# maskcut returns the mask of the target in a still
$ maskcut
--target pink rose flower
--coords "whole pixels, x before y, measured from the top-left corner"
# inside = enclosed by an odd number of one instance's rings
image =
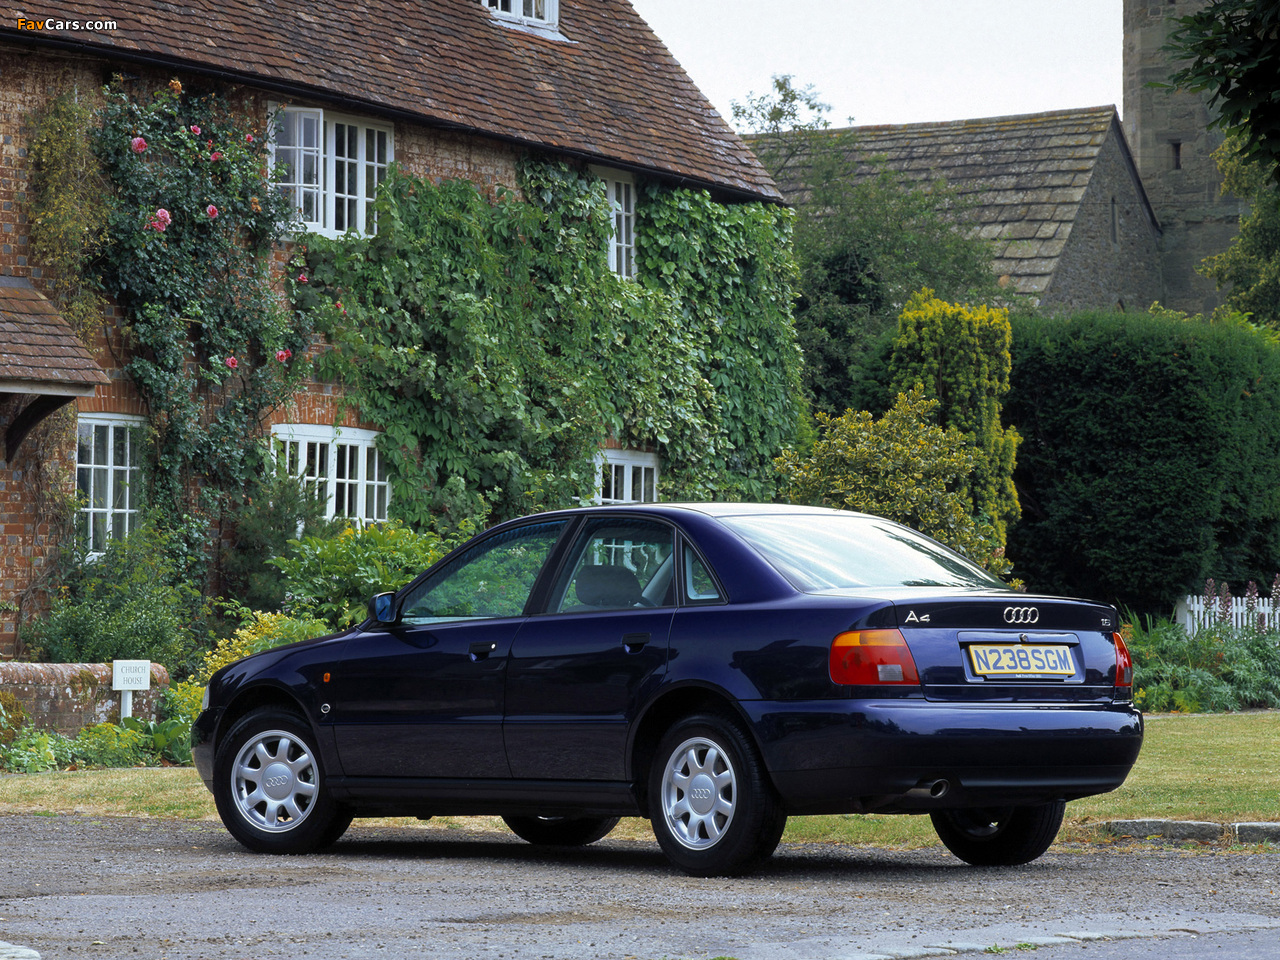
[[[302,283],[307,283],[308,279],[304,273],[300,273],[297,278],[297,282]]]
[[[146,228],[155,230],[163,233],[172,220],[170,213],[165,208],[158,208],[148,221]]]
[[[252,134],[246,134],[245,139],[246,142],[250,143],[254,142],[254,138]]]
[[[147,147],[147,142],[143,137],[139,136],[133,138],[131,141],[131,149],[136,154],[140,154],[146,151]]]
[[[228,368],[233,370],[237,369],[238,365],[238,359],[234,356],[227,357],[225,362]]]
[[[220,160],[223,156],[221,152],[215,151],[210,155],[210,159],[212,162],[216,162]]]
[[[211,219],[216,218],[219,214],[218,208],[214,204],[209,204],[206,208],[206,213]]]
[[[197,125],[192,124],[189,129],[194,135],[199,136],[201,132],[201,128]]]
[[[283,363],[287,362],[292,356],[292,351],[286,348],[277,351],[275,356],[278,362]]]

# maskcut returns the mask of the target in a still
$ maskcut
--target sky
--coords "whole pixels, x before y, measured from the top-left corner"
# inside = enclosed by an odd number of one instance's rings
[[[731,0],[632,0],[633,5],[724,117],[732,122],[731,103],[768,90],[774,74],[791,74],[797,87],[810,86],[832,109],[826,116],[833,126],[901,123],[964,119],[1112,104],[1122,111],[1122,0]]]

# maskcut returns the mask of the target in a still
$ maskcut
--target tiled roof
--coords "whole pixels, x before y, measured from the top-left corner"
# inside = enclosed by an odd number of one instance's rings
[[[829,133],[846,138],[857,176],[873,177],[882,165],[922,185],[942,179],[972,207],[966,215],[975,225],[977,234],[997,245],[994,268],[999,275],[1009,275],[1012,288],[1033,295],[1044,291],[1068,239],[1099,155],[1109,136],[1116,136],[1133,168],[1114,106],[1101,107],[972,120],[849,128]],[[790,202],[801,203],[806,199],[805,166],[801,160],[780,178],[779,186]],[[1145,198],[1135,168],[1132,173],[1139,192]]]
[[[291,95],[358,105],[374,113],[472,131],[715,188],[743,198],[779,198],[769,175],[626,0],[559,0],[560,40],[501,23],[477,0],[362,0],[340,5],[314,0],[188,0],[83,0],[74,6],[80,21],[112,20],[115,31],[17,30],[16,16],[46,16],[35,4],[0,24],[0,36],[33,44],[50,44],[165,67],[189,69]]]
[[[0,392],[45,393],[63,395],[89,395],[97,384],[108,384],[108,378],[51,303],[24,279],[0,276]]]

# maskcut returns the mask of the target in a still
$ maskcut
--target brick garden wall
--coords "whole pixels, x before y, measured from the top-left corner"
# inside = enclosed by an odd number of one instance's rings
[[[72,738],[87,725],[119,720],[120,693],[112,689],[113,670],[111,664],[64,664],[0,663],[0,692],[12,693],[38,729],[56,731]],[[157,719],[156,709],[160,695],[169,682],[168,670],[159,664],[152,664],[151,687],[148,691],[134,691],[132,699],[132,716],[150,720]]]

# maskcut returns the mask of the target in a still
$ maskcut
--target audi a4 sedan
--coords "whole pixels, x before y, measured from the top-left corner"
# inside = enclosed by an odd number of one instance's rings
[[[304,853],[336,842],[355,816],[499,815],[517,835],[535,844],[580,845],[605,837],[622,816],[648,817],[663,852],[678,868],[695,875],[743,873],[774,852],[789,815],[856,813],[928,814],[945,846],[972,865],[1012,865],[1034,860],[1054,841],[1068,801],[1118,788],[1139,755],[1144,723],[1131,698],[1132,668],[1112,606],[1018,592],[931,539],[881,518],[830,509],[750,504],[647,504],[548,512],[495,526],[454,551],[400,590],[373,597],[366,621],[344,632],[260,653],[223,668],[212,677],[192,737],[196,764],[230,833],[255,852]]]

